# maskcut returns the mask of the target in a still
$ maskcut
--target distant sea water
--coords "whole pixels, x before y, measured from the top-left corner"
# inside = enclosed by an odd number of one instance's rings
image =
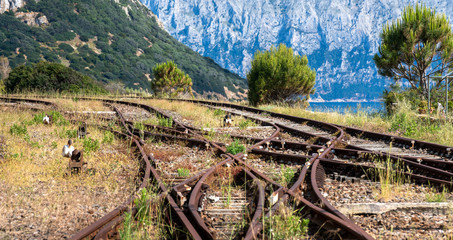
[[[357,113],[358,110],[369,113],[378,113],[384,111],[384,106],[383,102],[309,102],[310,106],[309,106],[308,110],[320,112],[334,112],[332,111],[343,113]]]

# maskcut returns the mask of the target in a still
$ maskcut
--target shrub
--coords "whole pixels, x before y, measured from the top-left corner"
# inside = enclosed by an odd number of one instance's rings
[[[417,129],[417,124],[416,120],[410,117],[405,113],[399,113],[401,114],[396,114],[393,118],[389,131],[395,131],[405,136],[411,136],[416,133]]]
[[[248,98],[251,105],[265,104],[275,101],[287,101],[296,99],[304,96],[308,99],[310,94],[314,94],[314,88],[316,72],[308,66],[308,60],[306,56],[294,55],[292,48],[287,48],[284,44],[280,44],[276,49],[273,45],[270,50],[263,52],[257,51],[251,64],[251,69],[247,76],[248,83],[249,87]]]
[[[66,130],[65,134],[67,138],[77,138],[77,131],[76,129],[74,130]]]
[[[103,94],[107,92],[102,86],[91,78],[59,63],[52,63],[43,61],[33,65],[32,67],[22,65],[13,69],[8,77],[5,81],[5,88],[8,93],[20,92],[34,90],[32,91],[45,92],[64,92],[77,94],[82,93],[88,93]]]
[[[62,50],[66,52],[66,53],[70,53],[74,52],[74,48],[70,45],[65,43],[60,43],[58,47]]]
[[[168,61],[165,63],[158,64],[152,69],[154,77],[151,83],[151,88],[155,94],[162,96],[167,94],[171,97],[175,97],[182,93],[188,93],[192,96],[192,79],[180,69],[177,66],[173,61]]]

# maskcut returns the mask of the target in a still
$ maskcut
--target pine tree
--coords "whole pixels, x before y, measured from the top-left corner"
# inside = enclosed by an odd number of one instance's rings
[[[158,64],[153,68],[153,72],[154,78],[151,83],[151,88],[157,96],[166,96],[175,97],[183,93],[188,93],[192,96],[192,79],[180,69],[177,66],[173,61],[168,61],[164,63]]]
[[[394,80],[405,79],[409,82],[412,88],[417,90],[425,99],[428,95],[428,77],[443,73],[452,67],[453,57],[453,36],[449,22],[444,14],[438,14],[436,11],[418,3],[415,7],[411,6],[406,7],[403,12],[401,18],[386,24],[383,29],[381,35],[382,42],[379,48],[379,53],[374,56],[374,60],[380,75],[394,78]],[[441,87],[440,79],[436,79],[435,89]]]
[[[308,99],[310,94],[314,93],[314,88],[316,72],[308,66],[308,60],[306,56],[294,55],[292,48],[287,48],[284,44],[280,44],[276,49],[273,45],[270,50],[262,52],[258,51],[255,53],[251,69],[247,76],[249,88],[248,97],[250,104],[255,105],[269,103],[275,101],[289,101],[304,96]]]

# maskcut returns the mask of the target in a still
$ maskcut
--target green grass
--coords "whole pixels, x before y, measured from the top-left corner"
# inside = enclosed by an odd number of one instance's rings
[[[236,139],[235,141],[226,148],[227,152],[232,154],[235,155],[242,152],[243,153],[244,153],[246,149],[244,145],[240,143],[240,141]]]
[[[387,200],[389,200],[396,196],[397,196],[403,193],[401,191],[403,184],[410,182],[410,180],[403,174],[404,170],[404,166],[402,162],[398,161],[394,163],[389,157],[383,161],[379,160],[375,160],[377,168],[374,169],[374,175],[376,176],[376,180],[381,184],[379,189],[377,198]]]
[[[178,176],[183,177],[188,177],[190,174],[190,170],[185,168],[178,168],[177,170]]]
[[[160,117],[158,119],[158,124],[159,126],[171,128],[173,125],[173,121],[171,117],[167,119],[168,118]]]
[[[326,112],[316,112],[308,111],[303,107],[295,106],[291,106],[283,104],[275,105],[263,105],[259,107],[260,109],[321,121],[352,127],[360,128],[365,130],[408,137],[420,140],[446,145],[452,146],[453,140],[453,123],[440,120],[436,121],[432,121],[418,116],[416,110],[407,102],[403,101],[398,103],[393,115],[384,115],[377,113],[368,113],[361,109],[355,113],[349,112],[342,114],[336,111]]]
[[[114,135],[113,133],[109,131],[105,131],[104,134],[102,142],[103,144],[105,143],[110,144],[112,143],[114,139]]]
[[[247,119],[240,121],[238,125],[240,129],[245,129],[249,127],[256,126],[256,124],[252,121],[250,119]]]
[[[85,154],[90,154],[90,153],[95,151],[99,149],[100,148],[100,144],[98,140],[97,139],[93,139],[89,137],[85,137],[82,141],[83,145],[83,150]]]
[[[125,213],[125,221],[123,222],[122,229],[119,230],[120,235],[120,239],[124,240],[147,239],[174,239],[179,238],[177,234],[184,231],[176,228],[174,225],[169,225],[166,220],[171,221],[172,216],[167,211],[168,207],[159,196],[157,187],[152,187],[149,189],[144,188],[140,191],[137,198],[134,201],[134,207],[138,210],[134,217],[129,213]]]
[[[434,193],[430,193],[426,194],[426,201],[429,202],[446,202],[447,200],[447,189],[443,188],[442,192]]]
[[[309,219],[302,219],[298,214],[298,210],[292,210],[286,206],[282,204],[279,209],[278,213],[269,217],[265,217],[263,220],[264,224],[264,234],[267,239],[273,239],[277,240],[284,239],[303,239],[306,237],[308,230]]]
[[[296,170],[288,166],[284,166],[282,163],[281,168],[281,176],[280,183],[284,186],[286,186],[292,182],[296,173]]]

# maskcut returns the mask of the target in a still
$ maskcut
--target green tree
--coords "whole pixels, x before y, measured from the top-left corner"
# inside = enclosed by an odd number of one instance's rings
[[[31,66],[21,65],[13,69],[5,81],[5,85],[6,91],[10,93],[27,91],[52,92],[85,93],[89,94],[96,93],[106,93],[107,91],[98,83],[89,77],[61,64],[42,61]]]
[[[276,49],[273,45],[269,51],[257,51],[251,64],[252,66],[250,71],[247,75],[248,84],[249,88],[248,97],[250,104],[255,105],[277,101],[285,101],[292,100],[304,96],[308,99],[310,94],[314,93],[314,88],[316,72],[308,66],[308,60],[306,56],[294,55],[292,48],[287,48],[284,44],[280,44]]]
[[[192,79],[180,69],[177,66],[173,61],[166,61],[168,62],[158,64],[152,69],[153,71],[154,78],[151,82],[151,88],[156,95],[162,96],[167,95],[171,97],[175,97],[183,93],[188,93],[192,96]]]
[[[380,74],[387,77],[392,77],[396,82],[400,79],[406,79],[410,84],[412,89],[418,90],[416,91],[427,99],[428,93],[428,77],[440,74],[446,71],[452,66],[453,58],[453,36],[449,22],[444,14],[438,14],[436,11],[418,3],[415,7],[411,6],[406,7],[403,12],[401,18],[386,24],[383,29],[381,35],[382,42],[379,48],[379,53],[374,56],[374,60]],[[441,83],[440,79],[435,79],[435,89],[441,88]]]

